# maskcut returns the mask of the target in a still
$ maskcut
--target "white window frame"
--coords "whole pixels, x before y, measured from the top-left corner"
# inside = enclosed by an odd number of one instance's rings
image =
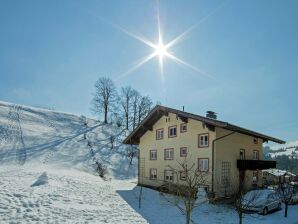
[[[168,182],[173,182],[174,180],[174,174],[173,170],[165,170],[164,173],[164,180]]]
[[[205,147],[209,147],[209,133],[204,133],[206,134],[199,134],[198,139],[198,147],[201,148]]]
[[[163,139],[164,135],[164,130],[162,127],[161,129],[157,129],[156,132],[156,140],[160,140]]]
[[[198,171],[203,172],[208,172],[209,170],[209,158],[198,158]]]
[[[157,169],[155,168],[150,168],[150,180],[156,180],[157,178]]]
[[[168,137],[171,138],[178,136],[177,135],[177,125],[172,126],[168,127]],[[171,130],[175,130],[175,132],[173,133],[171,133]]]
[[[164,149],[164,160],[173,160],[174,158],[174,148],[166,148],[168,149]]]
[[[157,160],[157,150],[150,150],[150,160]],[[154,154],[155,156],[156,157],[153,156]]]
[[[257,150],[253,150],[253,160],[259,160],[259,151]]]

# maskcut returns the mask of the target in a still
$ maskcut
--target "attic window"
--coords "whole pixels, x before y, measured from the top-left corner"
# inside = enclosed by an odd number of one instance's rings
[[[200,148],[205,147],[209,147],[209,135],[208,133],[206,134],[200,134],[198,137],[198,147]]]
[[[182,123],[180,126],[180,132],[182,133],[187,132],[187,124],[186,123]]]
[[[164,132],[163,128],[161,129],[157,129],[156,132],[156,140],[160,140],[163,139]]]
[[[258,144],[258,138],[254,138],[254,140],[253,138],[254,144]]]
[[[177,135],[177,126],[176,125],[174,126],[170,126],[168,129],[168,136],[169,138],[174,137],[178,136]]]

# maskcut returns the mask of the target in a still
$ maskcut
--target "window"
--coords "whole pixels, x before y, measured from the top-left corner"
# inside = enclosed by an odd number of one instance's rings
[[[257,183],[258,181],[258,171],[253,171],[253,183]]]
[[[231,171],[231,162],[224,162],[223,160],[222,165],[222,174],[221,181],[224,187],[226,187],[230,185]]]
[[[258,160],[259,158],[259,151],[255,150],[253,150],[253,160]]]
[[[180,180],[186,180],[187,176],[187,172],[185,171],[180,171]]]
[[[173,180],[173,171],[171,170],[165,170],[165,175],[164,173],[165,177],[164,176],[165,181],[168,181],[172,182]]]
[[[153,180],[157,179],[157,169],[150,169],[150,179]]]
[[[240,149],[240,160],[245,160],[245,149]]]
[[[169,138],[174,137],[178,136],[177,135],[177,126],[170,126],[168,129],[168,136]]]
[[[164,152],[164,159],[167,160],[173,160],[174,158],[174,149],[172,148],[168,149],[165,149]]]
[[[199,140],[198,144],[198,147],[208,147],[209,145],[209,134],[200,134],[199,137],[198,142]]]
[[[258,138],[254,138],[254,140],[253,138],[254,144],[258,144]]]
[[[186,157],[187,155],[187,147],[181,147],[180,150],[180,157]]]
[[[198,171],[205,172],[209,171],[209,159],[207,158],[199,158],[198,161]]]
[[[156,140],[160,140],[163,139],[164,133],[163,127],[162,129],[157,129],[156,132]]]
[[[181,125],[180,123],[180,132],[182,133],[187,132],[187,124],[186,123],[182,123]]]
[[[157,150],[150,150],[150,160],[157,160]]]

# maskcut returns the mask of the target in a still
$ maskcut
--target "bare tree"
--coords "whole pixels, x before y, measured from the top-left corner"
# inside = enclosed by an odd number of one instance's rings
[[[293,193],[293,188],[290,184],[286,183],[280,183],[278,188],[278,192],[280,196],[281,200],[285,205],[285,210],[284,217],[287,217],[288,211],[288,206],[292,199]]]
[[[113,107],[115,103],[117,97],[117,93],[116,88],[113,82],[110,78],[102,77],[96,81],[95,86],[95,91],[92,103],[93,108],[92,108],[95,113],[98,114],[103,114],[104,116],[104,123],[107,124],[108,122],[108,114]]]
[[[145,96],[141,97],[138,107],[138,115],[137,113],[138,120],[137,125],[139,125],[143,118],[145,118],[150,111],[152,107],[152,103],[153,104],[151,100],[148,96]]]
[[[249,191],[251,192],[247,195],[246,196],[247,190],[245,187],[245,184],[248,178],[246,175],[245,171],[240,171],[239,174],[239,181],[238,185],[230,185],[231,191],[231,192],[235,192],[235,193],[232,197],[234,203],[234,207],[238,215],[239,224],[242,224],[245,212],[246,211],[250,209],[250,207],[254,207],[256,204],[257,200],[261,195],[262,194],[261,190]],[[236,182],[231,180],[231,184]]]
[[[123,113],[125,121],[125,127],[127,131],[129,128],[129,123],[131,107],[132,106],[131,103],[134,92],[134,90],[129,86],[125,87],[122,87],[120,93],[120,104],[123,111]]]
[[[134,130],[137,125],[138,115],[138,107],[140,103],[141,99],[142,98],[140,94],[137,90],[133,90],[132,99],[132,129]]]
[[[191,214],[194,209],[207,201],[207,197],[204,193],[203,195],[201,190],[207,185],[208,172],[202,172],[197,169],[195,163],[189,164],[189,161],[185,160],[182,162],[176,162],[179,164],[177,169],[172,168],[174,167],[169,167],[174,173],[176,177],[176,181],[172,183],[168,183],[170,191],[174,194],[173,195],[167,194],[163,194],[164,198],[172,205],[178,208],[181,213],[186,216],[186,224],[189,224],[191,219]]]
[[[133,145],[129,145],[128,147],[127,145],[126,151],[126,155],[129,160],[129,164],[132,165],[132,162],[134,158],[138,155],[138,149],[137,147]]]

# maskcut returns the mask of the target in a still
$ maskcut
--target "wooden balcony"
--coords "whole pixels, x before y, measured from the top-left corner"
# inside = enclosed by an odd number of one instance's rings
[[[240,170],[261,170],[273,168],[276,168],[276,161],[258,160],[237,160],[237,168]]]

